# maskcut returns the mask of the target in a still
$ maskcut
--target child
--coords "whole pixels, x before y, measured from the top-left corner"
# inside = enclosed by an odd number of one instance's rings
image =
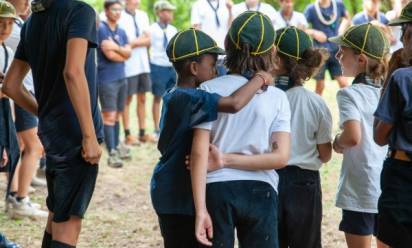
[[[108,160],[108,165],[113,168],[119,168],[123,166],[123,159],[130,158],[130,154],[120,152],[119,145],[119,132],[120,128],[119,123],[119,119],[125,107],[127,94],[127,83],[125,71],[125,61],[131,56],[131,48],[128,42],[127,36],[124,30],[117,25],[123,8],[120,0],[106,0],[104,4],[105,13],[107,18],[106,22],[101,20],[98,31],[98,36],[100,47],[98,55],[98,74],[99,96],[101,104],[104,127],[105,141],[107,149],[109,155]]]
[[[412,187],[412,121],[412,83],[412,69],[409,65],[409,67],[398,69],[391,76],[375,113],[374,138],[377,144],[382,145],[388,144],[390,152],[384,163],[381,178],[381,183],[382,193],[379,199],[378,208],[379,212],[378,219],[378,238],[392,247],[399,247],[403,248],[410,247],[412,243],[412,201],[411,197]],[[408,4],[402,11],[402,15],[398,18],[390,22],[390,25],[402,25],[402,39],[404,46],[403,52],[405,58],[408,58],[408,65],[412,64],[412,4]]]
[[[165,92],[176,84],[176,73],[171,63],[168,59],[166,52],[167,45],[171,38],[177,33],[177,29],[173,25],[169,24],[173,21],[173,12],[176,8],[169,2],[164,0],[160,0],[155,3],[154,7],[156,14],[158,17],[158,21],[152,24],[150,28],[151,37],[150,64],[151,69],[152,91],[153,95],[154,95],[152,111],[155,129],[155,135],[157,139],[160,134],[159,122],[160,118],[160,113],[159,115],[161,98]]]
[[[210,241],[213,237],[213,247],[234,247],[235,233],[236,228],[240,247],[278,247],[277,224],[277,190],[278,177],[274,169],[282,168],[286,164],[289,157],[290,143],[290,110],[288,101],[285,93],[274,87],[268,87],[267,91],[255,95],[248,105],[237,114],[219,114],[217,121],[206,123],[196,126],[191,156],[191,166],[193,189],[196,211],[196,236],[200,242],[206,245],[212,245]],[[225,41],[225,47],[227,52],[226,65],[229,70],[229,74],[203,83],[200,87],[210,92],[217,93],[224,96],[229,95],[247,82],[247,77],[259,70],[271,70],[273,65],[274,45],[275,32],[269,18],[259,12],[246,11],[234,20]],[[224,168],[209,173],[206,178],[209,142],[210,138],[214,144],[224,153],[230,153]],[[245,154],[250,156],[238,155]]]
[[[276,171],[279,175],[279,237],[280,247],[309,248],[321,247],[322,196],[319,170],[322,165],[330,160],[332,151],[332,119],[330,111],[325,102],[320,96],[304,88],[302,84],[316,74],[330,54],[326,49],[314,48],[311,39],[305,32],[294,27],[288,27],[277,31],[277,37],[275,42],[279,64],[276,74],[281,76],[276,79],[276,86],[286,91],[291,109],[291,156],[286,167]]]
[[[336,204],[337,207],[342,208],[342,220],[338,229],[344,232],[348,247],[371,247],[371,236],[377,234],[377,205],[380,192],[380,176],[383,161],[386,155],[387,148],[377,146],[373,140],[373,114],[378,104],[380,93],[380,87],[386,74],[387,66],[386,56],[389,50],[388,42],[383,33],[378,27],[369,23],[351,27],[342,36],[331,38],[330,41],[340,45],[340,49],[336,56],[342,66],[344,75],[355,78],[350,87],[340,90],[337,94],[337,99],[340,115],[340,126],[343,131],[336,135],[333,145],[334,150],[339,153],[343,153],[343,159]],[[385,246],[378,241],[380,248]]]
[[[263,72],[256,73],[249,83],[227,98],[196,89],[201,83],[216,76],[216,64],[217,56],[224,53],[209,36],[202,32],[194,29],[189,29],[178,33],[171,40],[167,48],[167,54],[178,75],[177,85],[163,96],[164,103],[160,126],[161,130],[158,148],[161,153],[161,158],[154,170],[151,182],[151,195],[154,208],[158,216],[165,247],[198,247],[194,233],[194,211],[190,175],[185,165],[185,156],[190,153],[193,134],[192,127],[206,121],[216,120],[218,111],[231,112],[238,112],[264,84],[268,84],[271,80],[271,76],[267,73]]]

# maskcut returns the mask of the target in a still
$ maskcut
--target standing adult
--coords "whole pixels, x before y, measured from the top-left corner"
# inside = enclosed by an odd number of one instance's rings
[[[338,50],[338,46],[328,41],[328,38],[336,36],[340,33],[342,33],[350,23],[350,16],[342,1],[338,0],[316,0],[315,3],[308,5],[304,13],[308,23],[312,26],[312,30],[306,32],[314,38],[314,42],[315,46],[326,48],[330,54],[329,58],[317,76],[315,77],[316,81],[316,93],[322,96],[325,86],[325,72],[328,70],[332,79],[336,79],[341,89],[348,85],[347,79],[342,76],[341,66],[335,56]]]
[[[268,16],[270,19],[274,27],[276,27],[278,21],[281,21],[278,18],[276,9],[272,6],[269,4],[262,2],[259,0],[246,0],[244,1],[239,3],[233,6],[233,18],[235,18],[241,14],[246,11],[258,11]]]
[[[400,17],[402,9],[411,1],[409,0],[394,0],[393,2],[392,0],[393,9],[388,11],[386,14],[386,18],[390,21]],[[392,26],[391,28],[394,39],[394,41],[391,45],[390,49],[390,53],[392,54],[396,51],[403,47],[401,39],[401,35],[402,31],[400,26]]]
[[[76,247],[82,223],[81,219],[84,215],[92,196],[97,176],[101,150],[99,143],[103,138],[103,129],[101,117],[97,102],[96,67],[95,63],[97,42],[96,17],[94,9],[84,2],[75,0],[39,0],[32,2],[33,15],[22,26],[21,39],[11,66],[5,79],[3,90],[9,96],[21,107],[39,117],[39,132],[47,157],[47,164],[46,175],[48,187],[47,205],[49,209],[49,217],[43,240],[42,247]],[[22,86],[22,82],[31,67],[36,93],[36,99]]]
[[[280,0],[280,8],[278,12],[277,13],[277,20],[274,26],[276,30],[279,29],[287,27],[292,26],[298,27],[300,29],[305,30],[308,28],[308,24],[306,18],[302,13],[295,11],[294,10],[294,4],[293,0]]]

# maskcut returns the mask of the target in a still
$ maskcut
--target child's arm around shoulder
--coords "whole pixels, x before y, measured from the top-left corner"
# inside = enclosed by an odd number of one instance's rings
[[[220,98],[218,105],[218,111],[228,113],[235,113],[239,111],[251,100],[258,90],[259,90],[263,87],[272,83],[273,79],[272,75],[269,73],[264,71],[260,71],[255,74],[253,78],[229,96]]]

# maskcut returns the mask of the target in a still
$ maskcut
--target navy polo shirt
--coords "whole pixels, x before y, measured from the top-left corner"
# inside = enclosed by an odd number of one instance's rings
[[[359,12],[361,13],[357,13],[352,19],[352,23],[355,25],[358,25],[368,23],[374,20],[376,20],[371,17],[366,15],[365,12]],[[379,12],[378,14],[379,16],[379,20],[382,24],[386,25],[390,22],[389,21],[383,13]]]
[[[395,71],[390,78],[387,86],[374,115],[378,119],[386,123],[394,125],[389,138],[389,145],[392,150],[401,150],[409,152],[412,152],[412,67],[408,67],[406,68],[402,68]]]
[[[108,59],[104,54],[101,49],[99,49],[98,58],[98,83],[104,83],[113,82],[122,79],[126,78],[125,71],[125,62],[115,62]],[[116,28],[114,31],[110,29],[109,25],[106,22],[102,21],[99,26],[98,33],[98,37],[99,45],[101,45],[104,40],[112,39],[116,43],[120,46],[124,46],[124,45],[128,44],[128,39],[126,34],[124,30],[118,26]]]
[[[337,17],[335,22],[330,25],[326,25],[322,23],[317,15],[316,10],[314,4],[311,4],[305,9],[304,14],[307,20],[312,26],[312,28],[321,31],[325,33],[328,38],[333,37],[338,35],[339,28],[342,18],[346,16],[346,9],[342,1],[337,0]],[[327,49],[331,52],[334,52],[338,50],[338,46],[334,43],[327,41],[323,43],[319,43],[318,41],[314,40],[314,44],[319,47],[323,47]],[[327,8],[320,8],[322,14],[325,20],[331,20],[333,12],[333,8],[332,4]]]
[[[190,171],[186,169],[185,160],[185,156],[190,154],[193,136],[193,127],[204,122],[209,122],[217,119],[217,109],[220,96],[196,89],[184,88],[173,88],[163,96],[163,106],[160,126],[161,130],[158,146],[161,156],[159,161],[155,168],[151,181],[151,195],[154,208],[158,214],[181,214],[194,215],[194,207],[191,184]]]
[[[85,65],[85,71],[88,85],[93,122],[98,140],[103,140],[102,120],[97,101],[96,66],[95,61],[97,42],[96,17],[95,12],[92,7],[82,1],[72,0],[53,1],[47,10],[41,12],[33,13],[23,26],[21,33],[21,40],[15,54],[15,58],[27,62],[31,67],[38,106],[39,128],[39,135],[48,156],[56,155],[62,159],[66,159],[80,150],[82,143],[82,135],[78,119],[67,91],[63,74],[66,61],[66,49],[68,40],[75,38],[80,38],[88,41],[88,47]]]

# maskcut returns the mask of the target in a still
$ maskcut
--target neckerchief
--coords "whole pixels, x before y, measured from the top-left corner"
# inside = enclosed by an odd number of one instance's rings
[[[140,31],[138,25],[136,21],[135,13],[133,13],[129,11],[126,9],[125,8],[125,12],[131,16],[133,20],[135,29],[135,33],[136,37],[139,37],[140,33]]]
[[[210,0],[207,0],[208,3],[210,7],[211,7],[215,14],[215,19],[217,27],[220,27],[220,21],[218,16],[218,12],[220,5],[220,0],[215,0],[217,1],[217,5],[218,6],[214,7]]]
[[[163,48],[166,50],[168,44],[167,31],[166,33],[168,25],[168,24],[161,23],[159,20],[158,22],[157,22],[160,28],[162,29],[163,33]]]
[[[275,86],[280,89],[286,92],[288,90],[295,86],[295,83],[289,78],[291,77],[285,76],[278,76],[275,80]]]
[[[372,79],[367,75],[364,73],[360,73],[362,74],[358,74],[354,79],[352,83],[352,85],[359,84],[365,84],[374,87],[379,88],[381,87],[380,84],[378,84]]]

